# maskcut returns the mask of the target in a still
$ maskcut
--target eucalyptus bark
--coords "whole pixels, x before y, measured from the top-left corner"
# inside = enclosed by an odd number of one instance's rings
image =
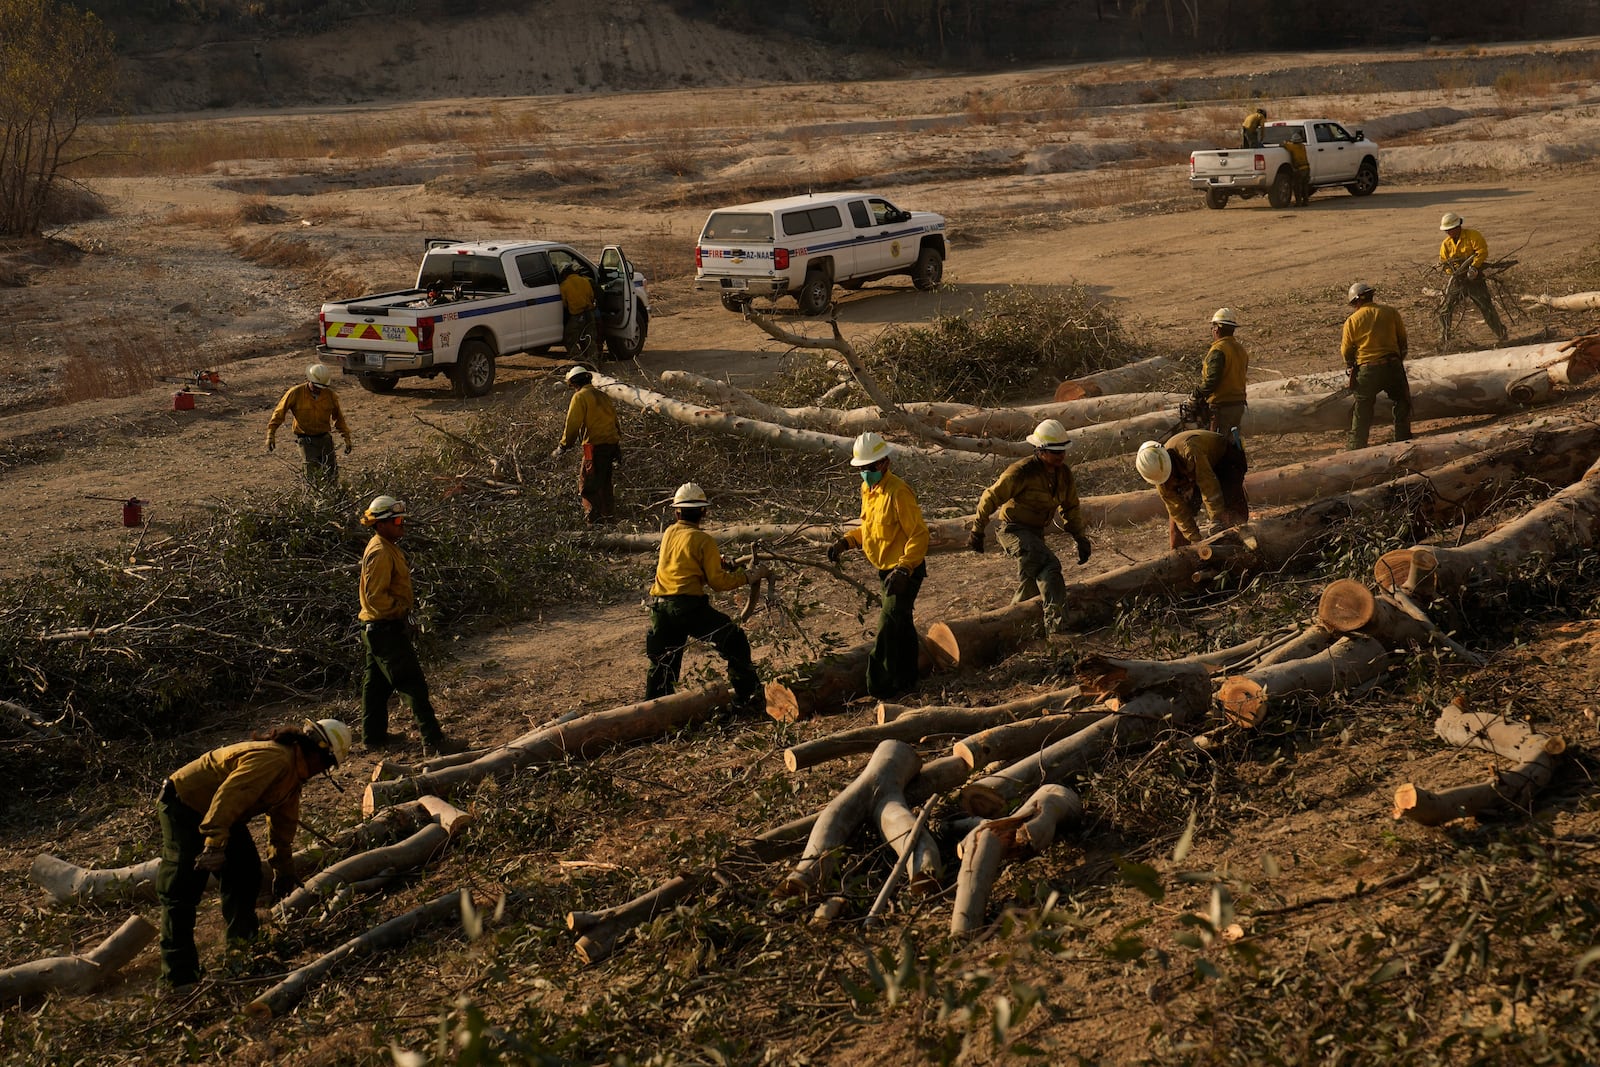
[[[119,928],[92,950],[79,954],[41,959],[0,969],[0,1004],[10,1004],[20,999],[36,997],[52,993],[81,994],[92,992],[138,955],[158,934],[157,928],[141,916],[136,914],[129,917]]]

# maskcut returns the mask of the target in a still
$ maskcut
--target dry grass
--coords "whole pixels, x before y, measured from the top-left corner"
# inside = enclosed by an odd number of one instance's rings
[[[225,229],[246,225],[265,225],[281,223],[287,219],[288,212],[263,197],[251,197],[232,205],[209,207],[192,206],[174,209],[165,216],[165,223],[175,225],[191,225],[216,229]]]
[[[165,375],[176,375],[193,370],[188,355],[174,346],[170,335],[149,333],[126,334],[119,323],[107,321],[94,334],[107,339],[91,346],[78,340],[65,343],[66,353],[59,375],[55,403],[62,406],[84,401],[133,395],[151,388]]]

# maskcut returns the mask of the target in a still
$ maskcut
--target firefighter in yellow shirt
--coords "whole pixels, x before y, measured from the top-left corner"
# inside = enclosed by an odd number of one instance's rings
[[[1200,385],[1192,395],[1194,402],[1209,407],[1210,419],[1204,427],[1225,435],[1237,427],[1241,435],[1246,408],[1246,382],[1249,360],[1248,351],[1234,335],[1238,325],[1237,313],[1231,308],[1224,307],[1217,310],[1211,318],[1213,341],[1203,360]]]
[[[565,312],[564,346],[569,356],[575,359],[591,360],[597,357],[600,343],[597,320],[596,294],[593,283],[582,271],[576,263],[569,262],[561,270],[559,288]]]
[[[984,552],[986,527],[992,515],[1001,522],[996,538],[1007,555],[1017,560],[1019,584],[1011,603],[1019,603],[1042,595],[1045,632],[1056,633],[1062,631],[1066,601],[1066,590],[1061,563],[1044,539],[1045,530],[1059,517],[1076,544],[1079,565],[1089,562],[1092,546],[1086,535],[1073,473],[1065,461],[1067,434],[1059,420],[1041,421],[1026,441],[1037,449],[1034,456],[1012,463],[980,497],[968,546],[972,552]]]
[[[273,872],[272,901],[280,900],[299,885],[292,849],[299,820],[302,785],[310,778],[343,762],[351,745],[351,731],[342,721],[323,719],[210,751],[180,768],[164,781],[156,805],[163,841],[155,888],[161,904],[160,946],[163,984],[180,993],[195,984],[202,975],[194,935],[198,905],[211,875],[217,875],[227,940],[235,948],[255,939],[260,925],[255,909],[261,885],[261,862],[248,826],[250,819],[266,814],[269,839],[268,863]]]
[[[1190,430],[1175,435],[1164,444],[1149,440],[1139,447],[1135,463],[1138,474],[1155,487],[1169,515],[1169,541],[1171,548],[1192,544],[1248,521],[1249,509],[1243,481],[1249,465],[1242,447],[1237,441],[1208,430]],[[1202,503],[1208,519],[1204,532],[1198,519]]]
[[[914,604],[927,573],[925,561],[930,537],[918,503],[909,485],[890,472],[891,448],[877,433],[866,432],[854,439],[852,464],[861,474],[861,524],[836,540],[827,552],[829,560],[836,563],[851,547],[860,547],[881,578],[882,590],[878,630],[867,668],[868,694],[881,700],[893,699],[917,686],[920,642],[914,623]]]
[[[1246,115],[1241,126],[1241,148],[1257,148],[1262,147],[1262,128],[1267,118],[1267,112],[1262,108],[1258,107]]]
[[[1492,330],[1500,344],[1508,341],[1508,333],[1495,308],[1482,272],[1488,257],[1487,242],[1478,230],[1464,228],[1464,219],[1456,212],[1448,212],[1441,218],[1440,229],[1445,235],[1441,242],[1439,260],[1450,275],[1440,313],[1442,336],[1448,338],[1455,310],[1463,296],[1469,298],[1478,308],[1486,325]]]
[[[710,604],[709,592],[723,592],[758,583],[770,573],[766,567],[729,570],[722,560],[715,539],[700,528],[710,504],[703,490],[695,483],[682,484],[672,499],[677,521],[663,533],[654,582],[650,589],[650,627],[645,641],[649,665],[645,699],[655,699],[675,692],[685,648],[691,638],[710,643],[726,662],[737,711],[764,710],[764,694],[753,666],[748,638],[736,622]]]
[[[389,745],[389,697],[398,692],[417,721],[425,749],[440,755],[462,751],[465,746],[444,736],[430,698],[429,689],[411,639],[409,616],[415,604],[412,580],[407,561],[396,542],[404,535],[406,504],[387,494],[374,498],[360,521],[375,531],[362,556],[359,587],[361,640],[366,654],[362,682],[362,731],[364,744],[372,749]]]
[[[1408,351],[1408,336],[1402,319],[1396,309],[1374,303],[1375,289],[1365,282],[1356,282],[1348,289],[1347,302],[1354,309],[1344,324],[1341,339],[1341,353],[1349,374],[1349,387],[1356,395],[1347,449],[1366,448],[1377,395],[1383,391],[1393,403],[1394,439],[1402,442],[1411,438],[1410,416],[1412,407],[1408,379],[1404,364]]]
[[[308,366],[306,370],[307,381],[288,390],[281,399],[270,416],[267,430],[266,449],[274,452],[276,431],[292,415],[293,430],[302,453],[307,479],[313,485],[334,485],[338,479],[338,465],[330,433],[336,429],[344,439],[344,453],[349,454],[353,447],[353,441],[336,393],[330,387],[334,369],[321,363]]]
[[[557,457],[581,442],[583,449],[578,485],[586,522],[591,524],[608,523],[615,519],[613,481],[614,469],[621,461],[620,437],[617,418],[611,398],[594,386],[592,372],[585,366],[573,366],[565,375],[566,384],[573,390],[561,439],[551,457]]]

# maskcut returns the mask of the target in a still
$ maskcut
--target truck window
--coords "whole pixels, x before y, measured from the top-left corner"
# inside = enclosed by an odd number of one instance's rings
[[[455,254],[431,254],[426,256],[419,277],[419,288],[431,288],[436,285],[443,288],[452,288],[459,285],[466,291],[497,293],[510,292],[499,257]]]
[[[849,203],[849,208],[852,220],[857,227],[867,227],[875,225],[864,201],[854,200]]]
[[[782,223],[785,236],[796,236],[826,230],[842,228],[842,216],[837,206],[830,205],[823,207],[819,207],[783,213]]]
[[[870,198],[869,207],[873,216],[875,225],[886,225],[900,221],[903,213],[888,201],[881,198]]]
[[[533,288],[557,284],[554,271],[545,252],[536,252],[520,255],[515,259],[518,271],[524,287]]]
[[[1328,122],[1315,124],[1315,135],[1318,143],[1329,143],[1348,142],[1354,140],[1342,127],[1335,123]]]
[[[774,235],[772,215],[765,213],[715,212],[708,220],[701,238],[702,242],[772,242]]]

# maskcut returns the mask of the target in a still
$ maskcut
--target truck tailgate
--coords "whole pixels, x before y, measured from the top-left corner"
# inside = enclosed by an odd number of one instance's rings
[[[722,288],[736,289],[744,288],[750,278],[771,278],[775,273],[775,252],[772,244],[731,245],[703,244],[699,246],[701,260],[700,277],[718,279]]]
[[[1264,168],[1258,169],[1255,162],[1262,156],[1254,150],[1243,149],[1236,151],[1196,152],[1193,156],[1193,178],[1217,178],[1224,184],[1247,178],[1254,178],[1263,172]]]
[[[353,351],[376,351],[396,353],[415,353],[419,351],[421,335],[414,314],[388,321],[371,315],[359,315],[349,310],[325,312],[327,344],[331,347]]]

